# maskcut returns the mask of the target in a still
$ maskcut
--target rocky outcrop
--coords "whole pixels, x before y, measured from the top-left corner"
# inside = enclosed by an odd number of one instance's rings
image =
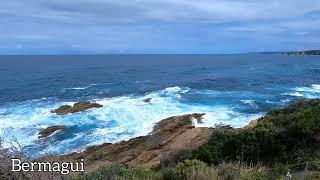
[[[260,118],[259,119],[253,120],[247,125],[242,128],[244,129],[249,129],[255,127],[257,125]]]
[[[119,163],[134,167],[139,167],[150,168],[159,166],[162,162],[173,160],[178,157],[181,152],[190,151],[206,143],[209,139],[212,129],[210,128],[201,127],[197,128],[192,125],[192,120],[196,119],[200,122],[204,114],[189,114],[187,115],[170,117],[161,121],[155,125],[153,131],[148,135],[139,137],[113,144],[108,143],[101,145],[88,148],[83,152],[70,154],[63,157],[69,160],[79,160],[83,158],[85,161],[86,167],[88,171],[95,170],[101,166],[105,166],[112,163]]]
[[[143,102],[148,103],[150,103],[152,99],[153,98],[146,98],[148,99],[144,99]]]
[[[66,114],[79,112],[94,108],[99,108],[104,106],[102,105],[97,103],[93,103],[84,101],[85,102],[80,102],[76,103],[72,106],[68,105],[64,105],[50,112],[55,113],[59,115],[66,115]]]
[[[65,126],[51,126],[49,127],[44,129],[39,132],[39,138],[45,138],[49,136],[58,131],[64,130],[65,128]]]

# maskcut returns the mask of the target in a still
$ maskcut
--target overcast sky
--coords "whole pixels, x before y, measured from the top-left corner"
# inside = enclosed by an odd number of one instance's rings
[[[1,0],[0,7],[0,54],[55,54],[122,53],[240,53],[260,51],[296,50],[311,49],[320,49],[320,0]]]

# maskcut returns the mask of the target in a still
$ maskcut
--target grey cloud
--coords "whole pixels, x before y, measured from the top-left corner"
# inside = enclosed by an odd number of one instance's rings
[[[208,22],[249,21],[247,20],[274,20],[288,18],[292,18],[314,13],[320,11],[320,0],[271,0],[267,1],[255,0],[169,0],[124,0],[120,1],[108,0],[79,0],[75,1],[61,0],[30,0],[26,1],[10,0],[6,0],[2,5],[0,12],[10,10],[11,14],[15,14],[23,17],[40,18],[65,22],[72,19],[72,21],[82,23],[86,20],[99,20],[99,22],[135,22],[145,20],[155,20],[173,22],[188,22],[193,21],[197,22],[201,21]]]
[[[82,51],[114,51],[136,49],[140,50],[147,49],[161,49],[169,50],[182,47],[189,49],[199,48],[208,49],[214,44],[221,49],[235,43],[226,44],[236,40],[247,44],[249,48],[257,46],[255,42],[261,42],[260,46],[268,45],[278,47],[273,44],[276,40],[285,41],[291,38],[291,41],[297,41],[296,45],[310,43],[319,44],[320,40],[317,35],[320,30],[320,0],[215,0],[2,0],[0,8],[0,41],[7,42],[7,46],[14,47],[19,43],[26,47],[39,48],[46,47],[50,49],[55,47],[70,48]],[[296,40],[291,37],[299,36]],[[221,45],[226,42],[225,46]]]

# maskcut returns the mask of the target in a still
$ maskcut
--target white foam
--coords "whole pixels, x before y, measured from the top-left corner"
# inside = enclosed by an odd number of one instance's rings
[[[293,92],[291,93],[283,93],[283,95],[287,95],[299,97],[304,97],[304,95],[302,93],[298,92]]]
[[[58,142],[56,142],[52,145],[47,146],[46,148],[38,152],[37,151],[38,155],[42,155],[55,154],[59,153],[60,154],[64,154],[72,152],[80,152],[84,150],[84,148],[82,147],[73,148],[72,145],[74,143],[78,141],[82,141],[87,135],[84,133],[78,133],[74,135],[76,136],[75,137],[68,139],[63,140]]]
[[[94,125],[96,128],[77,134],[75,138],[67,139],[52,144],[43,151],[58,152],[65,152],[64,147],[71,143],[75,143],[83,138],[87,139],[89,143],[85,145],[94,145],[109,142],[115,142],[128,139],[139,136],[145,135],[151,132],[155,123],[163,119],[173,116],[195,113],[206,113],[203,120],[203,124],[194,124],[198,127],[202,126],[213,127],[219,123],[228,124],[234,127],[242,127],[252,120],[263,115],[261,114],[250,115],[238,113],[231,107],[223,105],[212,105],[190,104],[181,102],[181,98],[191,90],[189,88],[177,87],[171,87],[163,90],[152,92],[143,96],[135,96],[131,95],[101,99],[96,101],[104,106],[101,108],[93,109],[88,111],[64,116],[60,116],[50,113],[50,111],[64,104],[72,105],[75,102],[65,102],[41,104],[36,104],[39,102],[26,102],[9,110],[11,113],[2,116],[0,120],[0,128],[5,129],[12,127],[19,139],[23,139],[25,145],[31,145],[36,143],[37,137],[33,135],[38,133],[40,128],[56,125],[75,126],[82,127],[88,125]],[[142,101],[147,98],[152,98],[150,104]],[[74,149],[71,148],[65,151],[72,151],[81,149],[81,146]],[[109,128],[108,124],[112,124]]]
[[[90,88],[90,87],[98,85],[99,84],[95,84],[93,83],[86,86],[80,87],[63,88],[65,90],[84,90]]]
[[[63,89],[72,90],[84,90],[90,87],[91,86],[87,86],[85,87],[75,87],[69,88],[65,88]]]
[[[247,104],[254,106],[255,105],[255,101],[253,100],[241,100],[242,103]]]
[[[320,98],[320,85],[318,84],[313,84],[310,86],[302,87],[298,87],[293,89],[294,92],[288,93],[286,94],[288,95],[300,97],[311,98]]]
[[[287,103],[291,101],[290,99],[285,99],[280,101],[283,103]]]

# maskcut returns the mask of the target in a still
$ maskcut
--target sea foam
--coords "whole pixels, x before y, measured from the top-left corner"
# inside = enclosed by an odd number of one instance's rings
[[[1,113],[4,108],[7,114],[1,116],[0,123],[0,129],[4,131],[12,128],[13,135],[19,140],[24,140],[21,142],[30,152],[37,150],[39,154],[49,153],[60,154],[83,150],[88,146],[100,144],[108,142],[113,143],[150,133],[156,123],[163,119],[173,116],[195,113],[205,113],[203,124],[195,123],[196,127],[213,127],[218,123],[228,124],[234,127],[241,127],[264,114],[247,114],[236,111],[231,105],[217,104],[200,104],[188,102],[185,97],[192,89],[185,87],[180,87],[176,86],[138,96],[136,95],[130,95],[100,99],[95,99],[96,102],[103,105],[103,107],[69,115],[61,116],[51,113],[50,111],[62,105],[67,104],[71,105],[75,102],[61,102],[50,99],[43,99],[39,101],[28,101],[0,108]],[[49,138],[47,141],[38,141],[37,134],[41,128],[45,128],[54,125],[63,125],[67,127],[65,131]],[[151,98],[151,103],[146,103],[142,101],[147,98]],[[205,91],[203,95],[208,95],[209,91]],[[7,145],[11,144],[7,142]],[[217,94],[213,91],[212,93]]]
[[[293,92],[289,93],[288,95],[300,97],[311,98],[309,99],[314,98],[320,98],[320,84],[312,84],[311,86],[299,87],[293,89]]]

